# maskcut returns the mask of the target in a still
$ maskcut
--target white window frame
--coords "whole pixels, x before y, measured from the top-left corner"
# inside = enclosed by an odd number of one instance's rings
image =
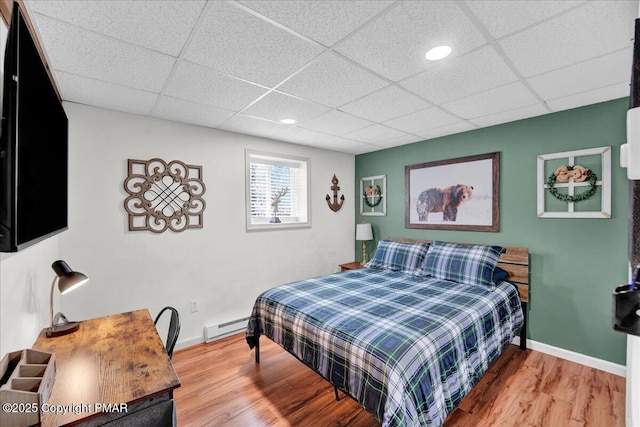
[[[257,231],[306,228],[311,227],[310,179],[310,160],[307,158],[281,154],[271,153],[246,149],[245,152],[245,204],[246,226],[246,231]],[[278,216],[282,222],[278,223],[270,223],[268,218],[256,219],[252,217],[251,212],[251,162],[262,160],[267,162],[296,165],[302,169],[306,170],[306,182],[303,182],[298,189],[290,189],[290,191],[298,191],[297,196],[300,200],[297,205],[301,211],[301,216],[296,218],[284,217]]]

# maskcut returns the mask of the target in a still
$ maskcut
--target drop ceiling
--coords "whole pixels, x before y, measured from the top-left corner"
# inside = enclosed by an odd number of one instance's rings
[[[64,101],[82,104],[354,154],[359,154],[628,96],[634,19],[638,16],[638,1],[211,1],[46,1],[25,1]],[[453,48],[452,54],[440,62],[427,61],[424,55],[429,48],[445,44]],[[279,123],[284,117],[297,120],[292,126]]]

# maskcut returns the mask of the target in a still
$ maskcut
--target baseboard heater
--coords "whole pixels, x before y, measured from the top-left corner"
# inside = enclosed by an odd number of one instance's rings
[[[246,329],[249,317],[239,319],[219,324],[204,327],[204,336],[205,342],[210,342],[233,334]]]

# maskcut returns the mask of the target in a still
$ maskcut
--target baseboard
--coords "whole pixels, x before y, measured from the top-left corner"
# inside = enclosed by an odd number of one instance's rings
[[[175,350],[179,350],[194,346],[205,342],[203,336],[196,336],[198,337],[194,337],[179,341],[176,343]]]
[[[585,355],[532,340],[527,339],[527,348],[533,350],[573,362],[610,373],[622,377],[626,377],[626,366]],[[516,337],[512,342],[513,344],[518,345],[520,344],[520,338]]]
[[[195,346],[201,344],[205,343],[204,336],[195,336],[197,337],[188,338],[184,340],[180,340],[176,343],[175,350],[180,350]],[[212,342],[234,335],[243,333],[243,329],[239,331],[234,331],[224,334],[218,336],[211,340]],[[247,349],[249,348],[247,345]]]

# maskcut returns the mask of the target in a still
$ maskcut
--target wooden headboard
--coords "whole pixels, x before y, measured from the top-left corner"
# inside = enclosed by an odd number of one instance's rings
[[[503,269],[509,273],[509,281],[515,283],[518,287],[521,301],[528,302],[529,292],[529,256],[527,247],[505,246],[500,245],[507,250],[499,257],[498,265]],[[431,243],[433,240],[398,238],[387,238],[389,240],[406,243]],[[469,243],[458,243],[461,244],[471,244]]]

